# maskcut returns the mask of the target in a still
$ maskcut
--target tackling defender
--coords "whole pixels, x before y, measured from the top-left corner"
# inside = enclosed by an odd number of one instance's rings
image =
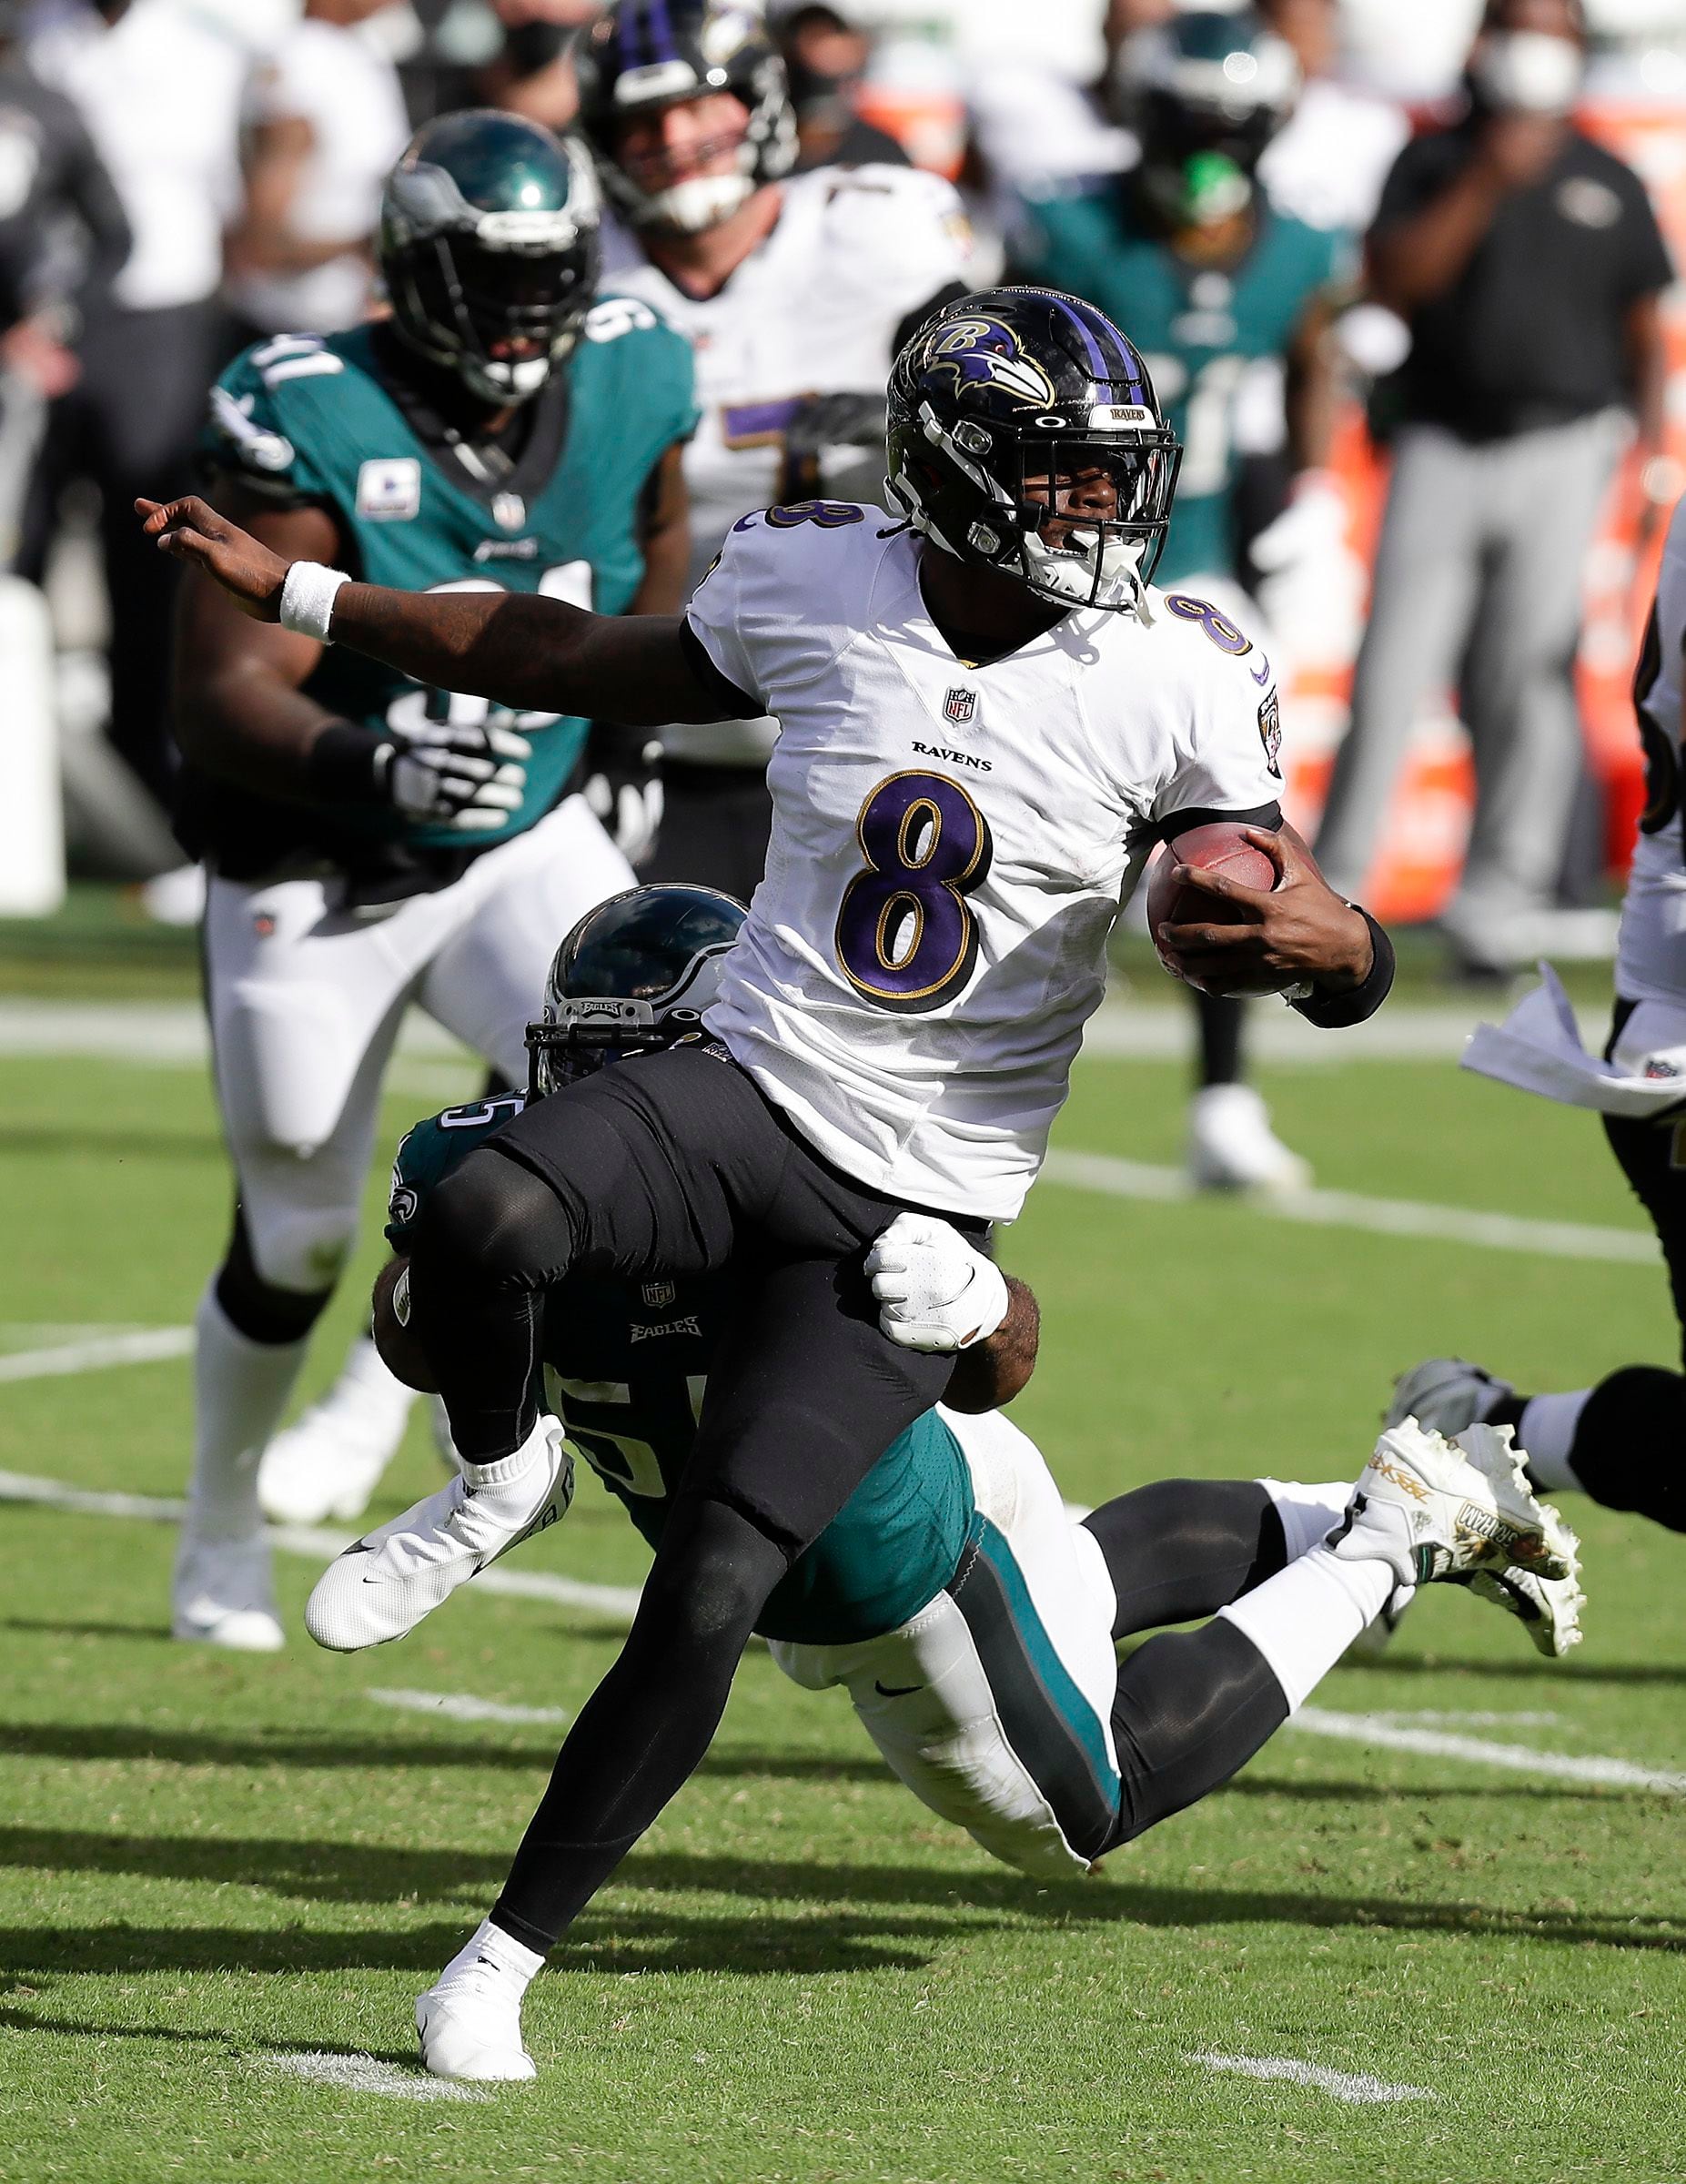
[[[173,1594],[176,1635],[249,1649],[280,1645],[254,1477],[352,1240],[385,1067],[405,1010],[415,1001],[507,1074],[520,1071],[523,1029],[559,930],[632,875],[575,788],[588,722],[568,704],[496,704],[425,672],[415,678],[237,613],[214,585],[196,583],[186,599],[176,703],[185,767],[180,831],[210,870],[203,951],[217,1091],[238,1190],[231,1242],[197,1314],[195,1464]],[[595,300],[600,199],[590,161],[530,122],[470,112],[429,124],[388,182],[378,250],[393,318],[332,339],[279,338],[247,350],[213,389],[208,449],[219,506],[281,556],[341,560],[368,578],[451,593],[566,600],[607,612],[671,611],[681,597],[688,549],[680,447],[695,420],[686,345],[634,299]]]
[[[1326,480],[1332,410],[1328,331],[1345,247],[1338,236],[1313,228],[1276,207],[1257,178],[1258,161],[1291,111],[1301,80],[1293,50],[1248,6],[1191,10],[1125,40],[1116,62],[1115,98],[1142,148],[1138,166],[1102,187],[1047,196],[1025,205],[1025,230],[1014,254],[1031,277],[1080,293],[1126,324],[1142,348],[1185,453],[1160,580],[1205,598],[1246,627],[1257,620],[1239,581],[1241,460],[1236,446],[1236,417],[1249,374],[1264,361],[1285,367],[1289,451],[1297,474],[1295,504],[1282,524],[1307,531],[1331,499]],[[1274,1136],[1260,1095],[1244,1080],[1245,1003],[1198,994],[1202,1079],[1189,1107],[1187,1161],[1192,1178],[1201,1187],[1294,1188],[1309,1181],[1309,1168]]]
[[[1620,1077],[1655,1092],[1686,1073],[1686,880],[1682,782],[1686,780],[1686,506],[1683,500],[1673,512],[1633,693],[1648,763],[1648,795],[1620,918],[1612,1026],[1604,1057]],[[1686,1375],[1652,1364],[1624,1365],[1588,1389],[1529,1396],[1479,1365],[1451,1357],[1429,1360],[1401,1377],[1389,1416],[1413,1410],[1428,1423],[1452,1432],[1477,1420],[1511,1425],[1541,1491],[1576,1491],[1613,1510],[1640,1513],[1677,1532],[1686,1532],[1686,1481],[1681,1463],[1686,1442]],[[1601,1121],[1611,1149],[1654,1228],[1662,1249],[1686,1363],[1686,1125],[1679,1104],[1643,1120],[1613,1097]]]
[[[1351,1486],[1168,1480],[1116,1500],[1074,1526],[1037,1450],[999,1413],[1035,1367],[1035,1301],[941,1220],[904,1214],[876,1241],[864,1264],[890,1339],[953,1360],[944,1400],[901,1433],[764,1603],[756,1624],[783,1672],[811,1690],[843,1684],[880,1754],[916,1797],[1005,1862],[1040,1879],[1067,1878],[1219,1785],[1257,1751],[1357,1635],[1370,1603],[1422,1575],[1467,1576],[1472,1540],[1451,1546],[1444,1502],[1415,1531],[1354,1501]],[[745,1281],[730,1270],[682,1283],[641,1284],[569,1274],[542,1298],[540,1347],[546,1398],[576,1448],[655,1548],[683,1481],[709,1373]],[[707,1036],[702,1022],[743,911],[712,890],[669,885],[634,891],[591,912],[558,950],[542,1021],[530,1027],[534,1098],[606,1067]],[[553,1942],[553,1847],[570,1825],[565,1792],[551,1791],[534,1815],[497,1906],[417,2007],[424,2064],[444,2077],[505,2079],[534,2074],[520,2027],[524,1988]],[[523,1108],[515,1096],[444,1113],[409,1133],[395,1162],[388,1238],[398,1255],[377,1282],[376,1328],[386,1355],[413,1385],[433,1386],[431,1362],[408,1326],[408,1255],[433,1190]],[[1458,1478],[1482,1516],[1502,1510],[1505,1531],[1550,1522],[1525,1501],[1490,1435],[1471,1444],[1492,1476]],[[338,1643],[365,1572],[362,1556],[333,1563],[306,1609],[313,1633]],[[1366,1478],[1385,1498],[1398,1461],[1415,1477],[1410,1432],[1385,1439]],[[1116,1642],[1163,1624],[1216,1615],[1203,1633],[1156,1638],[1118,1666]],[[1574,1635],[1575,1585],[1528,1577],[1558,1604],[1558,1651]],[[568,1506],[570,1459],[535,1527]],[[1552,1544],[1572,1562],[1573,1541],[1552,1527]],[[415,1512],[387,1531],[417,1532]]]
[[[1085,1023],[1102,996],[1106,937],[1156,838],[1203,820],[1247,821],[1282,875],[1268,894],[1190,873],[1189,885],[1243,905],[1251,923],[1167,926],[1159,936],[1186,976],[1291,996],[1320,1025],[1361,1020],[1386,997],[1392,952],[1376,923],[1331,894],[1274,801],[1274,697],[1250,640],[1205,601],[1150,588],[1175,484],[1176,450],[1137,351],[1097,310],[1051,291],[1018,288],[968,297],[928,320],[899,356],[890,388],[890,485],[904,514],[813,500],[742,520],[683,618],[631,625],[541,599],[414,596],[274,553],[194,499],[138,511],[160,547],[207,570],[243,611],[448,685],[641,723],[776,715],[769,865],[707,1018],[713,1037],[596,1074],[519,1116],[433,1192],[411,1254],[411,1309],[439,1380],[464,1473],[446,1496],[358,1559],[360,1611],[340,1635],[353,1644],[408,1630],[550,1501],[562,1457],[540,1412],[540,1298],[570,1271],[681,1280],[739,1267],[752,1287],[716,1359],[694,1443],[625,1648],[565,1743],[551,1789],[570,1825],[549,1902],[560,1932],[691,1774],[714,1734],[742,1649],[772,1589],[897,1438],[943,1394],[949,1367],[883,1334],[860,1269],[863,1255],[903,1211],[943,1214],[970,1238],[1016,1214],[1040,1167]]]

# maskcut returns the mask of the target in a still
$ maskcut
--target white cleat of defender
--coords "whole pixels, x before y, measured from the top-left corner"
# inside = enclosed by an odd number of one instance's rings
[[[268,1540],[260,1532],[237,1540],[202,1538],[184,1529],[178,1545],[172,1583],[172,1635],[177,1639],[215,1645],[235,1651],[268,1653],[282,1649],[284,1635],[273,1593]]]
[[[1287,1192],[1307,1188],[1312,1181],[1311,1168],[1274,1136],[1264,1100],[1255,1089],[1242,1083],[1206,1087],[1192,1096],[1188,1114],[1186,1168],[1196,1189]]]
[[[389,1522],[369,1532],[329,1564],[307,1603],[305,1625],[318,1645],[349,1653],[402,1637],[460,1585],[514,1547],[565,1515],[573,1493],[573,1456],[558,1419],[544,1415],[517,1455],[497,1468],[507,1475],[493,1483],[469,1484],[460,1475]]]
[[[330,1521],[351,1522],[361,1516],[402,1439],[415,1395],[385,1367],[372,1340],[365,1335],[353,1344],[339,1377],[325,1396],[269,1442],[260,1461],[257,1482],[259,1503],[270,1522],[312,1526]]]
[[[1345,1525],[1328,1542],[1336,1555],[1379,1557],[1392,1566],[1406,1599],[1414,1586],[1429,1582],[1459,1582],[1523,1622],[1538,1651],[1558,1658],[1580,1640],[1579,1541],[1553,1507],[1537,1501],[1528,1484],[1510,1430],[1476,1421],[1452,1440],[1408,1417],[1385,1430],[1358,1483]],[[1391,1608],[1371,1628],[1397,1626],[1401,1608]]]
[[[523,2045],[520,2020],[520,1997],[497,1966],[485,1959],[461,1969],[454,1968],[417,1999],[416,2013],[422,2066],[439,2078],[477,2082],[530,2081],[537,2076],[536,2065]]]

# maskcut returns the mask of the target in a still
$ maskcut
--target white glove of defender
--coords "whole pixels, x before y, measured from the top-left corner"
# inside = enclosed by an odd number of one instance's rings
[[[634,866],[652,850],[664,812],[664,789],[659,776],[641,781],[623,780],[616,784],[604,773],[588,777],[582,791],[586,803],[618,848]]]
[[[1010,1300],[1006,1281],[998,1268],[942,1218],[904,1211],[875,1241],[864,1260],[883,1333],[896,1345],[921,1352],[947,1354],[964,1350],[993,1334],[1005,1319]]]
[[[522,802],[531,743],[512,730],[484,724],[468,727],[422,722],[397,732],[380,782],[392,806],[410,816],[442,823],[462,832],[491,831],[503,826]]]

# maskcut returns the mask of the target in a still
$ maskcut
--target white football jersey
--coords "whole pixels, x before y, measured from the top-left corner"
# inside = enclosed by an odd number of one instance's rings
[[[691,624],[720,672],[781,725],[768,775],[775,814],[767,869],[708,1022],[823,1156],[867,1186],[918,1206],[1011,1220],[1038,1171],[1086,1019],[1103,996],[1107,936],[1160,829],[1196,816],[1273,817],[1280,787],[1277,697],[1268,659],[1206,602],[1152,593],[1152,617],[1076,612],[1014,654],[977,669],[956,658],[925,611],[917,574],[924,545],[876,509],[814,501],[742,519],[690,608]]]
[[[1625,1000],[1672,1003],[1686,999],[1686,504],[1684,498],[1674,511],[1665,543],[1651,630],[1641,674],[1639,695],[1645,723],[1651,809],[1641,825],[1622,910],[1616,970],[1616,991]]]
[[[606,219],[604,287],[647,301],[694,345],[701,423],[684,455],[692,535],[692,585],[700,581],[738,518],[779,498],[784,430],[804,401],[818,394],[883,395],[900,323],[946,288],[969,284],[972,242],[964,206],[950,184],[919,169],[877,165],[819,169],[784,182],[779,223],[716,295],[700,300],[688,295],[647,259],[634,232]],[[671,753],[701,760],[764,763],[775,732],[771,723],[675,727],[663,738]],[[878,490],[874,483],[843,484],[843,490]],[[873,450],[874,480],[882,476],[882,460]]]

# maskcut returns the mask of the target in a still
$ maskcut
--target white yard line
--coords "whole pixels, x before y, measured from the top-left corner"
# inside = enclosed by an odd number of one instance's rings
[[[1207,2052],[1191,2053],[1186,2059],[1214,2072],[1240,2075],[1257,2079],[1285,2081],[1308,2087],[1350,2104],[1376,2104],[1433,2099],[1439,2097],[1430,2089],[1407,2084],[1392,2084],[1367,2074],[1347,2073],[1290,2058],[1249,2057]]]
[[[1383,1235],[1438,1240],[1531,1255],[1655,1266],[1660,1255],[1655,1238],[1649,1232],[1530,1218],[1423,1202],[1388,1199],[1315,1188],[1300,1191],[1248,1196],[1248,1208],[1268,1218]],[[1196,1194],[1182,1168],[1143,1163],[1106,1155],[1056,1148],[1049,1153],[1042,1173],[1052,1183],[1121,1198],[1178,1202]]]
[[[1466,1761],[1557,1779],[1686,1797],[1686,1774],[1648,1768],[1620,1758],[1591,1754],[1575,1755],[1406,1724],[1383,1714],[1355,1714],[1307,1706],[1289,1719],[1288,1726],[1306,1734],[1416,1754]]]
[[[538,1707],[494,1702],[469,1694],[431,1692],[401,1688],[369,1688],[363,1694],[370,1702],[401,1710],[464,1722],[488,1721],[516,1725],[561,1725],[573,1718],[568,1710],[556,1707]]]
[[[177,1358],[191,1352],[194,1332],[189,1326],[118,1330],[90,1330],[84,1339],[38,1349],[0,1354],[0,1381],[16,1381],[76,1374],[116,1366]]]
[[[482,2101],[492,2098],[490,2090],[434,2077],[418,2069],[405,2069],[368,2056],[319,2051],[290,2054],[271,2054],[259,2058],[267,2069],[308,2082],[345,2090],[412,2101]]]

